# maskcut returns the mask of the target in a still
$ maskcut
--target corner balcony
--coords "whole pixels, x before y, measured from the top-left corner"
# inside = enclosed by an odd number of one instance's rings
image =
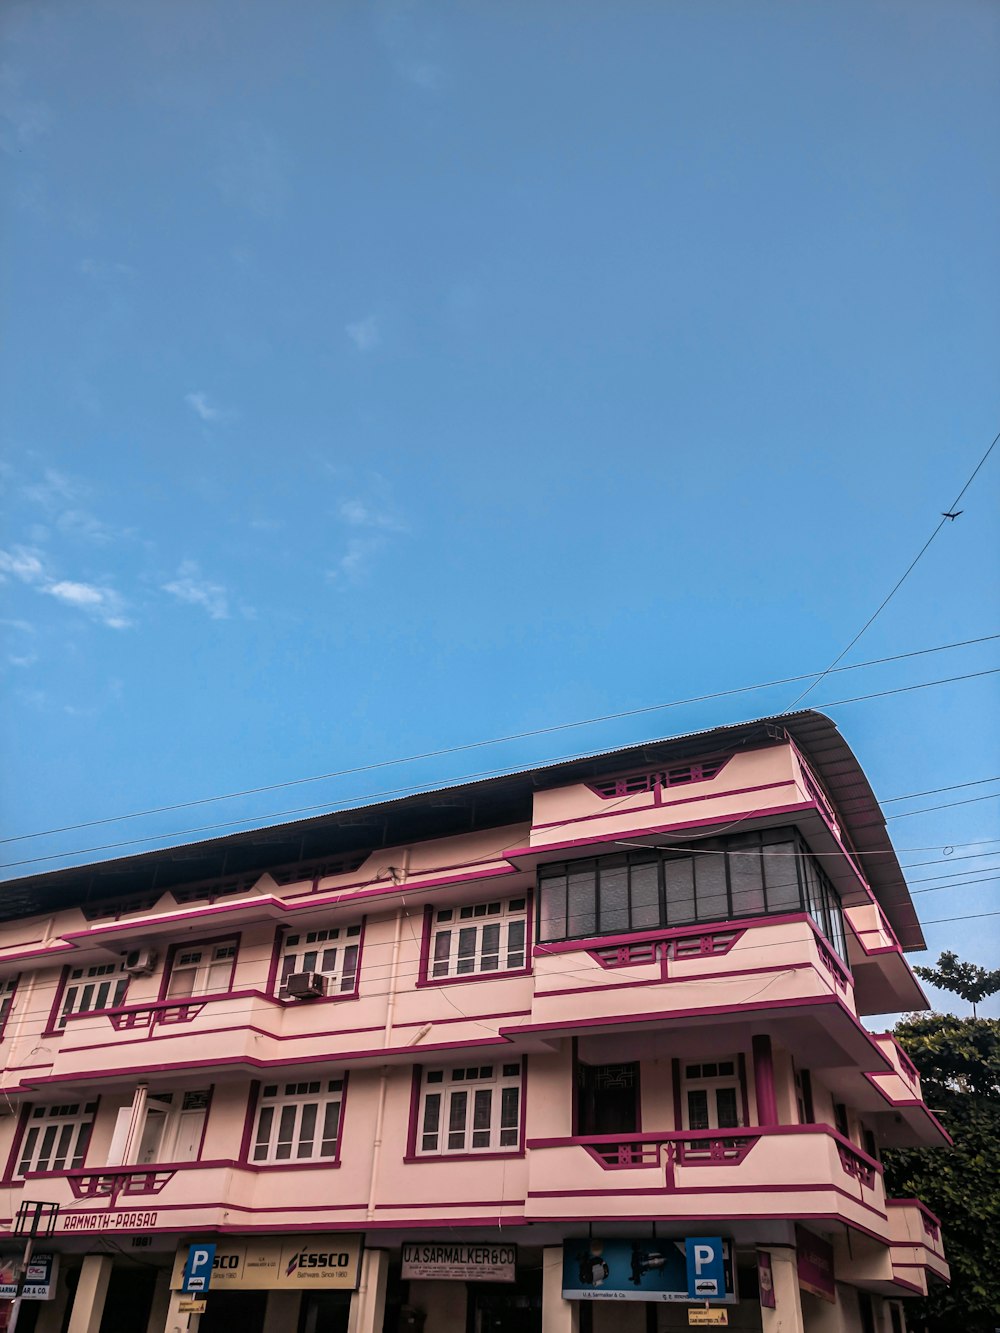
[[[559,1218],[614,1220],[660,1220],[767,1219],[817,1216],[834,1218],[888,1238],[889,1230],[881,1166],[828,1125],[793,1126],[595,1136],[529,1140],[529,1184],[525,1216],[531,1221]]]
[[[890,1249],[894,1283],[904,1286],[923,1297],[927,1294],[929,1279],[949,1283],[950,1270],[944,1255],[940,1220],[918,1199],[888,1199],[887,1203],[890,1232]]]

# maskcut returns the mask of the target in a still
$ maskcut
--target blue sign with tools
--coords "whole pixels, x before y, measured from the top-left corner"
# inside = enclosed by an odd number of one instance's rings
[[[182,1291],[187,1294],[208,1292],[216,1251],[216,1244],[194,1244],[190,1245],[183,1275]]]
[[[688,1295],[692,1301],[724,1298],[726,1288],[723,1243],[721,1238],[688,1237],[685,1242]]]
[[[675,1302],[707,1301],[735,1303],[736,1297],[730,1243],[717,1238],[657,1239],[595,1238],[564,1240],[562,1295],[567,1299],[578,1300]],[[694,1289],[689,1275],[695,1273]]]

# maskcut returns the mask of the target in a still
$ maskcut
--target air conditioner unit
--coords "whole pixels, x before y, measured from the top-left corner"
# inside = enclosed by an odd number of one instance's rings
[[[142,947],[130,951],[124,955],[123,970],[131,976],[143,976],[150,975],[154,970],[157,960],[157,953],[149,947]]]
[[[327,989],[327,979],[323,974],[306,972],[290,973],[285,980],[285,987],[289,996],[296,999],[305,999],[325,996]]]

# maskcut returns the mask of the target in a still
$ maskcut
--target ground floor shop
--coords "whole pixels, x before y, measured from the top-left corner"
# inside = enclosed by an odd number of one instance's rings
[[[744,1224],[716,1224],[714,1239],[700,1223],[697,1237],[657,1234],[656,1226],[623,1223],[559,1226],[547,1222],[511,1228],[262,1235],[55,1237],[48,1246],[58,1256],[44,1299],[22,1300],[15,1333],[674,1333],[711,1311],[717,1325],[752,1333],[906,1333],[900,1291],[879,1277],[873,1247],[836,1230],[808,1230],[791,1222],[773,1221],[753,1237]],[[207,1292],[184,1292],[191,1245],[215,1246]],[[697,1240],[706,1256],[717,1241],[719,1268],[698,1279],[706,1299],[692,1300],[690,1258]],[[191,1314],[191,1301],[203,1301],[203,1310]]]

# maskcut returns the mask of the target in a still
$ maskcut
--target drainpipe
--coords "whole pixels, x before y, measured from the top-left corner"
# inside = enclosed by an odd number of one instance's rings
[[[380,1071],[378,1099],[374,1135],[366,1220],[374,1221],[378,1171],[380,1159],[390,1067],[384,1064]],[[392,1029],[395,1009],[397,973],[403,922],[406,913],[405,902],[401,901],[396,914],[387,998],[387,1003],[383,1043],[383,1049],[389,1049],[392,1039]],[[394,882],[398,882],[397,871],[391,869]]]
[[[148,1094],[148,1083],[139,1081],[134,1094],[130,1122],[122,1152],[122,1165],[135,1165],[145,1126]]]

